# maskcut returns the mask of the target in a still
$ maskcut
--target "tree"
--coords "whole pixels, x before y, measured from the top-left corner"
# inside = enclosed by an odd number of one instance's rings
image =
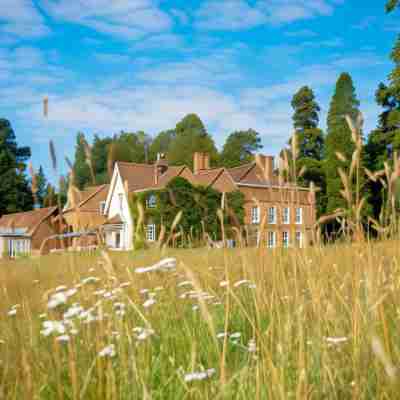
[[[322,130],[318,128],[320,107],[316,101],[313,90],[306,85],[297,91],[293,97],[291,103],[294,113],[292,118],[296,136],[297,142],[296,174],[300,174],[301,170],[305,171],[299,179],[298,183],[303,186],[308,187],[312,181],[320,190],[318,197],[317,210],[317,214],[321,215],[325,212],[326,206],[326,186],[325,175],[323,167],[324,143],[324,135]],[[287,153],[292,157],[290,148]],[[291,145],[291,139],[288,144]]]
[[[169,162],[173,165],[186,165],[192,168],[193,166],[193,154],[196,152],[207,152],[210,156],[210,161],[212,165],[216,165],[218,158],[218,153],[212,138],[207,132],[200,118],[195,114],[189,114],[182,119],[176,126],[176,137],[169,147],[168,158]]]
[[[75,186],[82,190],[87,186],[93,183],[92,181],[90,169],[87,159],[84,143],[85,139],[84,133],[78,133],[76,142],[75,151],[74,171],[75,177]]]
[[[25,173],[26,169],[26,161],[31,157],[31,152],[29,147],[18,147],[16,140],[15,134],[9,121],[5,119],[0,119],[0,179],[1,183],[0,188],[0,215],[6,213],[10,213],[29,210],[33,208],[33,195],[27,178]]]
[[[145,146],[143,142],[141,142],[137,133],[130,133],[122,131],[118,136],[114,138],[114,161],[120,161],[141,163],[145,163]]]
[[[110,136],[102,139],[97,135],[95,134],[92,149],[92,159],[95,175],[96,185],[104,184],[109,182],[109,178],[107,168],[108,156],[109,152],[109,148],[113,140]]]
[[[386,4],[386,12],[392,12],[395,8],[400,6],[400,0],[388,0]]]
[[[138,131],[136,134],[137,137],[139,142],[143,147],[145,159],[145,163],[148,163],[149,161],[149,148],[151,144],[152,140],[150,136],[148,135],[143,131]]]
[[[44,173],[42,166],[40,166],[39,169],[38,173],[36,175],[36,182],[37,190],[36,195],[39,206],[42,207],[44,206],[44,199],[47,193],[47,180]]]
[[[328,202],[327,203],[327,211],[330,213],[345,206],[345,202],[340,192],[342,188],[341,180],[338,171],[339,167],[347,173],[349,169],[355,145],[351,137],[351,132],[345,118],[347,114],[354,120],[358,117],[358,112],[359,101],[357,100],[355,90],[351,76],[347,73],[342,73],[337,81],[334,94],[330,104],[327,122],[328,131],[325,143],[325,170]],[[342,159],[337,158],[339,153]]]
[[[54,187],[49,183],[48,183],[45,190],[45,194],[43,198],[43,201],[42,206],[45,207],[50,207],[57,206],[57,195]]]
[[[220,165],[229,168],[235,167],[252,161],[254,155],[258,150],[262,148],[260,134],[252,129],[245,131],[237,131],[230,134],[225,143],[220,158]]]
[[[171,144],[176,138],[176,134],[175,129],[170,129],[172,130],[163,131],[158,134],[153,140],[149,148],[149,160],[152,162],[156,161],[157,157],[157,154],[161,153],[166,155],[168,159],[168,154],[169,148]]]

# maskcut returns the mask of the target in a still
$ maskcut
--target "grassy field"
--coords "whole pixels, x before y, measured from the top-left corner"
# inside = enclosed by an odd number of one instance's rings
[[[383,243],[283,251],[269,251],[254,249],[216,250],[171,250],[165,254],[150,251],[134,254],[59,255],[0,263],[0,399],[328,399],[399,399],[400,387],[397,366],[400,356],[399,310],[400,294],[399,241]],[[135,269],[152,265],[167,257],[176,257],[176,268],[137,273]]]

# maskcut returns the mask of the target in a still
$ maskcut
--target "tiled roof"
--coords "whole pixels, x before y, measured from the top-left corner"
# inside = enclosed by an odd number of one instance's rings
[[[123,183],[127,182],[129,192],[144,190],[161,189],[165,187],[172,179],[181,175],[185,171],[194,180],[192,173],[186,166],[171,166],[162,174],[158,178],[158,183],[155,182],[155,165],[131,163],[122,162],[118,162],[118,167]]]
[[[207,186],[212,185],[219,176],[224,170],[224,168],[214,168],[216,169],[203,170],[199,171],[195,176],[196,183],[203,186]]]
[[[44,208],[31,211],[4,215],[0,219],[0,233],[6,231],[14,230],[29,235],[33,235],[35,231],[43,221],[52,215],[57,209],[57,207],[50,207],[48,208]]]
[[[124,162],[117,162],[118,169],[120,173],[123,183],[127,182],[129,192],[146,189],[154,185],[154,166],[147,164],[130,163]]]
[[[239,167],[228,169],[229,174],[231,175],[233,180],[237,183],[259,185],[278,185],[278,177],[274,175],[270,181],[265,178],[263,171],[255,162],[252,163],[246,164]]]
[[[78,207],[80,211],[99,211],[99,203],[102,201],[106,201],[109,187],[109,185],[101,185],[97,186],[89,187],[84,190],[80,191],[80,195],[78,198],[79,203]],[[64,212],[72,211],[76,208],[72,207],[68,207]]]

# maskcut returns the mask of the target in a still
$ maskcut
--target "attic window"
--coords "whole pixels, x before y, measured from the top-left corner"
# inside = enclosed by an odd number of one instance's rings
[[[101,216],[102,215],[106,214],[105,213],[106,202],[105,201],[101,201],[99,204],[99,208]]]

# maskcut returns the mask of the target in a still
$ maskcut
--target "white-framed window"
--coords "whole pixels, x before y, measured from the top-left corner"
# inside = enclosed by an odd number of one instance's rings
[[[268,223],[271,224],[276,224],[276,207],[269,207],[268,210]]]
[[[252,224],[256,224],[260,223],[260,208],[257,206],[253,207],[252,206],[251,215],[251,220]]]
[[[288,207],[284,207],[283,209],[283,213],[282,217],[283,221],[283,224],[290,224],[290,208]]]
[[[123,195],[121,192],[118,196],[119,200],[119,207],[121,215],[122,215],[123,207]]]
[[[276,246],[276,232],[272,231],[268,231],[267,234],[267,247],[270,248],[275,248]]]
[[[301,231],[296,231],[295,235],[296,245],[297,247],[302,248],[303,246],[303,235]]]
[[[99,210],[101,215],[104,215],[105,213],[106,201],[101,201],[99,204]]]
[[[296,207],[295,223],[298,224],[298,225],[303,223],[303,209],[299,207],[297,209]]]
[[[288,248],[290,243],[289,240],[290,240],[289,237],[289,232],[287,231],[283,231],[282,234],[282,244],[284,248]]]
[[[146,203],[147,208],[155,208],[156,206],[156,196],[153,194],[151,195],[147,198]]]
[[[154,242],[156,239],[156,228],[155,224],[148,224],[147,226],[146,233],[146,237],[147,241],[152,242]]]

